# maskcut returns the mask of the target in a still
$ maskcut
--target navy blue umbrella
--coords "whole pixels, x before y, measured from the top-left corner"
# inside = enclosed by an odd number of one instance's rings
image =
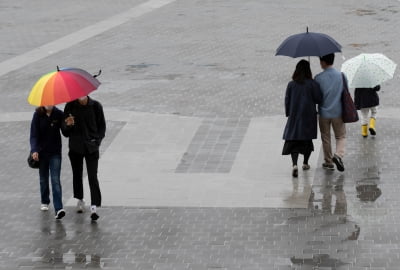
[[[275,55],[280,55],[289,56],[294,58],[298,57],[311,56],[323,56],[328,54],[337,52],[341,52],[341,45],[331,37],[325,34],[321,33],[308,32],[308,26],[307,28],[307,32],[290,36],[282,42],[282,43],[278,48]]]

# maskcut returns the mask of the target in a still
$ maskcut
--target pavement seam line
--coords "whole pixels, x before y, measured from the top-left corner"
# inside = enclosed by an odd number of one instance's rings
[[[138,17],[176,1],[177,0],[151,0],[134,7],[127,11],[113,16],[107,19],[86,27],[75,32],[43,45],[7,60],[0,63],[0,77],[10,72],[18,69],[61,51],[93,37]]]

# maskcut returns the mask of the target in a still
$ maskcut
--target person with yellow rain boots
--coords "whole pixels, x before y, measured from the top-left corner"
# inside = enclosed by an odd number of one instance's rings
[[[370,88],[355,88],[354,97],[354,102],[356,107],[361,113],[361,134],[364,138],[368,137],[368,130],[371,135],[376,135],[376,130],[375,126],[377,111],[377,107],[379,104],[379,97],[377,93],[380,89],[380,85]]]

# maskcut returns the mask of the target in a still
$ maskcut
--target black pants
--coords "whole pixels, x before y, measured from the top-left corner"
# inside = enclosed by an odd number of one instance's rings
[[[73,186],[74,198],[82,200],[84,195],[83,188],[83,181],[82,177],[83,173],[83,159],[85,159],[86,163],[87,170],[90,190],[91,196],[91,205],[101,206],[101,194],[98,180],[97,175],[98,169],[99,151],[91,153],[82,154],[69,150],[69,156],[73,173]]]

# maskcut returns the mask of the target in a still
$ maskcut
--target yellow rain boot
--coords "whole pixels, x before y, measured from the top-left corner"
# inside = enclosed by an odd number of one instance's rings
[[[376,119],[371,117],[369,123],[369,131],[371,135],[376,135],[375,125]]]
[[[362,125],[361,133],[364,138],[366,138],[368,135],[368,126],[366,125]]]

